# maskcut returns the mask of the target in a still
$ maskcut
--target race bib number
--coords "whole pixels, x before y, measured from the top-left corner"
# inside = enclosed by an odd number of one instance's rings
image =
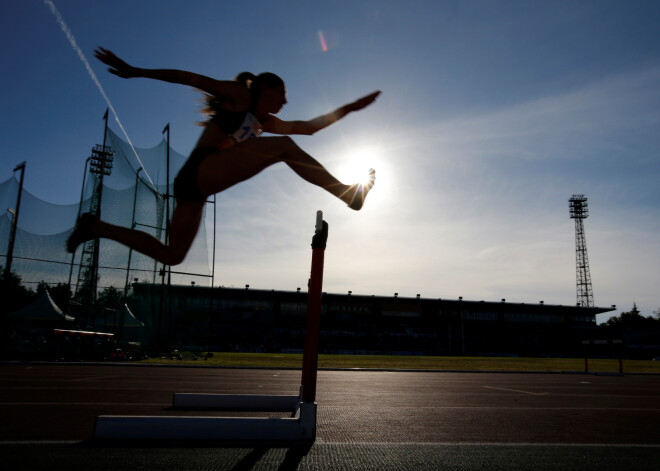
[[[232,134],[232,138],[237,142],[241,142],[253,137],[256,137],[260,135],[262,131],[261,128],[261,124],[251,113],[247,113],[244,118],[243,122],[236,131]]]

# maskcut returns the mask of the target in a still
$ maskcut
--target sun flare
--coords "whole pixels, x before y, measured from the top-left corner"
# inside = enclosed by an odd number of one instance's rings
[[[375,169],[375,182],[373,188],[370,192],[366,202],[367,207],[371,207],[390,204],[393,195],[392,190],[393,179],[391,159],[386,151],[382,146],[376,145],[361,145],[353,148],[349,151],[343,154],[342,162],[336,167],[336,175],[340,181],[346,184],[368,184],[370,181],[369,170]]]
[[[348,184],[367,184],[370,180],[369,172],[372,168],[376,170],[376,177],[378,177],[378,168],[379,166],[378,151],[375,147],[362,147],[352,151],[346,155],[345,160],[338,168],[338,176],[340,180]]]

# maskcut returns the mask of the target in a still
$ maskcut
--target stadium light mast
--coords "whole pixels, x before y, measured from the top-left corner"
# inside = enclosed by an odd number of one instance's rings
[[[577,304],[581,306],[590,307],[594,306],[593,294],[584,228],[583,220],[588,217],[588,209],[587,198],[582,194],[574,194],[569,200],[569,204],[570,218],[575,219],[576,255],[576,280]]]
[[[98,271],[100,247],[100,240],[96,238],[83,243],[81,261],[76,289],[76,295],[83,288],[89,291],[85,295],[84,304],[88,315],[87,323],[89,323],[91,313],[91,325],[94,326],[96,321],[95,310],[96,293],[98,286]],[[114,152],[111,147],[106,145],[108,126],[108,109],[103,116],[104,124],[103,144],[94,146],[89,160],[89,173],[98,176],[93,181],[94,188],[90,202],[89,212],[100,218],[103,190],[103,178],[111,174],[113,165]]]

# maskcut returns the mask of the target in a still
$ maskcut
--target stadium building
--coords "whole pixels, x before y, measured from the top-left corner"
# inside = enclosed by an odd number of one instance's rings
[[[582,354],[581,341],[592,337],[596,329],[596,315],[614,310],[614,306],[608,308],[517,303],[476,301],[453,299],[408,298],[393,296],[357,295],[350,292],[346,294],[323,293],[320,347],[321,353],[364,354],[445,355],[519,355],[578,356]],[[144,283],[134,283],[130,303],[132,313],[146,324],[147,341],[180,349],[190,347],[202,350],[228,351],[301,352],[303,345],[307,294],[303,292],[209,287],[174,285],[170,287]]]

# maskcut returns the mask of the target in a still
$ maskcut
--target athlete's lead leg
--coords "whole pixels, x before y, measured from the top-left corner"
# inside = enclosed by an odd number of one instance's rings
[[[301,177],[307,181],[326,190],[346,203],[353,209],[360,209],[366,195],[372,189],[375,178],[375,172],[371,170],[369,183],[362,185],[358,184],[350,185],[344,184],[338,180],[323,167],[319,162],[296,145],[294,141],[288,136],[280,137],[262,137],[249,140],[222,151],[218,154],[210,154],[201,164],[198,178],[199,186],[202,193],[209,194],[217,193],[253,176],[274,163],[284,162]]]

